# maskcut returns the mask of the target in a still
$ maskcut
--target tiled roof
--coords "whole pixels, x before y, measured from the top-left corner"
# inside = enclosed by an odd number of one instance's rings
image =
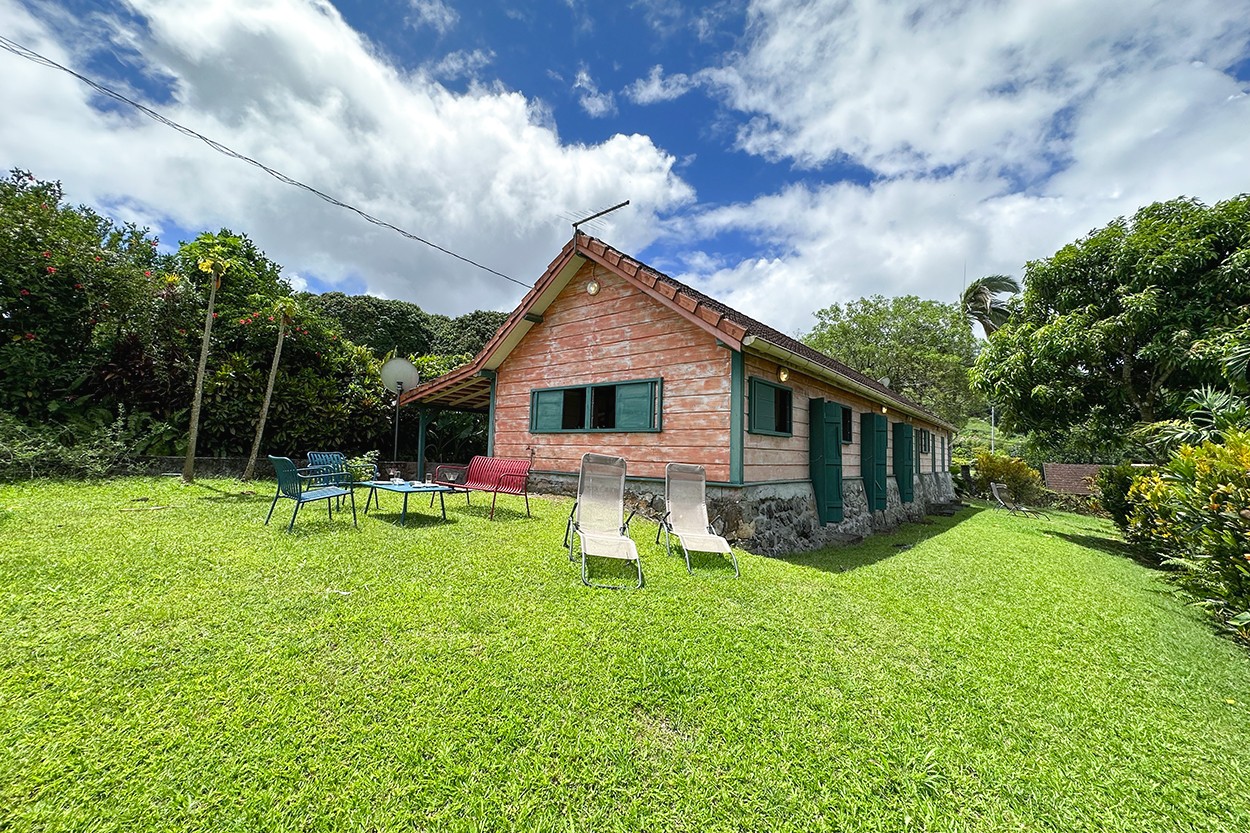
[[[759,338],[872,390],[882,397],[927,413],[922,406],[864,374],[755,319],[750,317],[659,271],[624,254],[595,238],[580,233],[575,241],[579,250],[590,254],[655,289],[683,309],[700,317],[739,343],[748,336]]]

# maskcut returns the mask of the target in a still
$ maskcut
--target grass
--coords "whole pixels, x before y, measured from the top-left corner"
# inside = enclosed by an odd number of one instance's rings
[[[740,581],[726,562],[703,559],[692,576],[654,544],[654,525],[634,522],[649,584],[642,592],[583,589],[560,547],[568,501],[536,499],[532,520],[509,498],[490,522],[483,501],[449,501],[446,525],[415,497],[404,530],[395,526],[400,499],[383,494],[385,512],[351,523],[306,507],[290,536],[286,501],[267,528],[268,483],[249,496],[238,482],[129,479],[91,485],[36,483],[0,491],[0,830],[740,830],[1250,830],[1250,653],[1220,637],[1152,572],[1116,553],[1106,523],[1067,514],[1036,522],[984,509],[874,538],[858,546],[780,560],[743,555]]]

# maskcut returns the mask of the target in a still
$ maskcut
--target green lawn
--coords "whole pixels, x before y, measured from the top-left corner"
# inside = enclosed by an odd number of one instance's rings
[[[654,544],[654,525],[634,523],[648,583],[643,591],[593,591],[582,587],[560,547],[569,501],[536,499],[531,520],[508,498],[492,523],[479,496],[472,509],[449,499],[446,525],[414,498],[406,530],[394,526],[399,497],[384,495],[385,513],[352,523],[309,506],[288,536],[289,501],[265,528],[269,483],[246,496],[238,482],[131,479],[97,485],[25,484],[0,490],[0,830],[741,830],[867,830],[1226,831],[1250,829],[1250,652],[1222,638],[1154,573],[1118,553],[1107,524],[1067,514],[1037,522],[983,509],[849,547],[780,561],[743,554],[740,581],[726,563],[704,559],[693,576]]]

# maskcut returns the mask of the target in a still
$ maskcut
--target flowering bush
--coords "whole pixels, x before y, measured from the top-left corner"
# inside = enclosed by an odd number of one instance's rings
[[[1197,447],[1183,446],[1161,471],[1136,479],[1129,491],[1130,511],[1126,538],[1137,547],[1180,569],[1177,580],[1203,604],[1244,637],[1250,638],[1250,431],[1229,431],[1221,445],[1208,441]]]

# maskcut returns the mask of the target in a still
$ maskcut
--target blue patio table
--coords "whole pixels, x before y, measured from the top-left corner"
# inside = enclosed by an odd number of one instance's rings
[[[380,509],[377,494],[378,490],[384,490],[403,494],[404,500],[400,525],[405,527],[408,501],[409,496],[413,494],[438,494],[443,521],[447,520],[443,495],[454,490],[448,487],[416,481],[403,481],[395,482],[387,480],[362,481],[356,485],[367,485],[370,489],[370,493],[366,501],[365,514],[368,514],[370,501]]]

